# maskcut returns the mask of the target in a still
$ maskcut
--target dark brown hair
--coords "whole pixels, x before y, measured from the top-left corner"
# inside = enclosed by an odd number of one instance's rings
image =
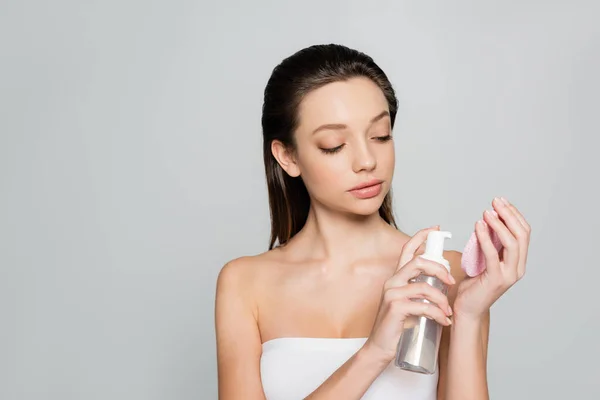
[[[274,68],[264,91],[264,101],[262,111],[263,153],[268,190],[271,220],[271,233],[269,249],[273,248],[276,242],[283,245],[302,229],[307,219],[310,206],[310,198],[301,177],[291,177],[280,166],[271,151],[272,140],[278,140],[291,149],[295,148],[294,133],[298,125],[298,109],[302,100],[309,92],[332,82],[347,80],[354,77],[365,77],[371,79],[382,91],[387,101],[393,128],[397,111],[397,100],[392,85],[385,74],[370,56],[358,51],[338,44],[326,44],[307,47],[286,58]],[[378,213],[388,223],[396,227],[392,209],[391,192],[386,195]]]

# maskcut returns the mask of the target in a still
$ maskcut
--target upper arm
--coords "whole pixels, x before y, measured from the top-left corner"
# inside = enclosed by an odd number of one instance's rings
[[[242,258],[226,264],[220,272],[217,281],[215,304],[215,323],[217,350],[218,381],[219,399],[223,400],[246,399],[265,399],[260,378],[260,359],[262,351],[262,344],[257,322],[255,302],[252,293],[252,281],[248,275],[249,265]]]
[[[439,352],[439,369],[438,392],[438,399],[445,399],[445,390],[447,371],[448,356],[451,334],[451,325],[443,329]],[[447,258],[451,267],[451,273],[457,282],[450,287],[448,294],[448,300],[451,307],[453,308],[457,292],[458,286],[463,280],[468,278],[461,266],[462,253],[457,251],[450,251]],[[482,322],[482,344],[484,357],[487,363],[488,342],[489,338],[490,314],[488,310]]]

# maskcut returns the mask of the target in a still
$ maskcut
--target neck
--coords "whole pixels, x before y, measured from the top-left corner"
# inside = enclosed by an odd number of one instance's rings
[[[367,216],[359,216],[346,213],[335,212],[321,207],[311,205],[306,223],[302,229],[297,235],[296,241],[303,244],[301,248],[309,250],[312,258],[340,261],[346,261],[372,257],[384,250],[391,227],[381,217],[378,212]]]

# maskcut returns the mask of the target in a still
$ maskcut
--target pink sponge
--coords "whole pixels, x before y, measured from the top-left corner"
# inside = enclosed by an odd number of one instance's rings
[[[461,262],[461,266],[464,272],[470,277],[476,276],[482,273],[486,268],[485,256],[481,248],[475,232],[473,232],[466,245],[463,251]],[[502,250],[503,246],[496,232],[484,221],[484,223],[487,228],[494,246],[499,253]],[[492,210],[493,214],[497,216],[498,214]]]

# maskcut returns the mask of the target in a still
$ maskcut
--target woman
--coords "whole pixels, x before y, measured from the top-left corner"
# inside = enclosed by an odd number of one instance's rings
[[[390,189],[395,165],[393,129],[398,104],[394,91],[384,72],[366,54],[338,45],[319,45],[300,50],[275,68],[265,89],[262,120],[265,163],[272,223],[269,251],[263,254],[235,259],[225,265],[218,276],[215,313],[220,399],[396,399],[446,399],[450,400],[487,399],[486,365],[490,306],[524,274],[531,228],[518,210],[505,200],[496,199],[491,203],[498,216],[485,212],[482,219],[499,235],[505,249],[498,255],[482,222],[477,223],[475,228],[486,258],[488,269],[476,278],[466,278],[460,268],[461,252],[446,251],[444,257],[451,262],[451,275],[442,265],[421,258],[427,233],[439,226],[421,230],[412,237],[398,230],[393,219]],[[431,375],[420,374],[395,368],[393,361],[405,319],[411,315],[426,315],[444,325],[437,372]],[[420,273],[435,275],[451,286],[447,296],[425,283],[407,283]],[[413,298],[426,298],[432,303],[412,302]]]

